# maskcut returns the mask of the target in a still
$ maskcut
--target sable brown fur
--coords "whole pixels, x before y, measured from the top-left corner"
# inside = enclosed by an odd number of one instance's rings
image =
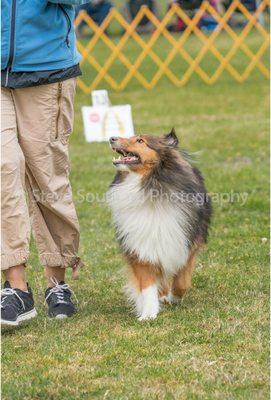
[[[178,147],[179,141],[173,129],[169,134],[159,137],[144,134],[127,139],[121,138],[114,138],[110,140],[112,148],[122,156],[113,161],[118,170],[108,192],[121,197],[117,200],[111,200],[111,206],[118,240],[128,264],[130,273],[128,296],[134,305],[140,320],[155,318],[159,310],[157,303],[158,295],[161,301],[171,302],[173,298],[181,298],[191,286],[192,274],[196,261],[196,257],[202,246],[207,240],[212,211],[211,200],[205,187],[203,176],[190,160],[188,153]],[[138,199],[139,193],[143,194],[144,201],[141,205]],[[157,229],[157,235],[152,236],[152,229]],[[136,196],[128,200],[129,194]],[[148,224],[149,217],[153,225]],[[142,232],[141,238],[136,232]],[[139,228],[134,229],[137,223]],[[125,193],[127,189],[127,202]]]

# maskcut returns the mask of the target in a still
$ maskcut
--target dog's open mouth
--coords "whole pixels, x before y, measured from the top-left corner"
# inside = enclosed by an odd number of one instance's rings
[[[115,166],[120,165],[129,165],[138,164],[142,161],[140,161],[140,157],[136,154],[131,152],[128,152],[122,149],[116,148],[111,148],[115,151],[120,155],[116,160],[115,156],[113,159],[113,163]]]

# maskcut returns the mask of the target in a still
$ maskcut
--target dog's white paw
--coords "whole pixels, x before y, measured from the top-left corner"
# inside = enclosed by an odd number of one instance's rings
[[[150,320],[155,319],[157,316],[159,312],[159,307],[158,292],[156,284],[151,286],[141,291],[140,296],[140,304],[141,306],[139,310],[138,308],[138,316],[139,321]]]
[[[160,302],[164,304],[168,304],[171,305],[173,301],[173,297],[170,291],[168,294],[160,297],[159,300]]]
[[[169,292],[167,295],[163,296],[160,297],[159,300],[161,303],[170,305],[177,304],[183,301],[182,300],[182,299],[178,297],[173,295],[172,292]]]
[[[139,316],[138,320],[141,321],[152,320],[156,319],[156,318],[158,314],[158,311],[157,313],[153,313],[151,314],[145,313],[140,316]]]

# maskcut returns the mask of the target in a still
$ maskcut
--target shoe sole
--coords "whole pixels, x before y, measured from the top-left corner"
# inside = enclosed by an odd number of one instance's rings
[[[54,317],[52,318],[57,319],[64,319],[69,317],[65,314],[59,314]]]
[[[60,320],[72,317],[75,313],[75,312],[69,315],[65,314],[61,314],[53,315],[48,314],[49,319],[52,320],[58,319]]]
[[[37,312],[35,308],[30,311],[23,314],[19,315],[16,321],[10,321],[1,319],[1,325],[2,327],[7,326],[17,326],[26,321],[36,317],[37,316]]]

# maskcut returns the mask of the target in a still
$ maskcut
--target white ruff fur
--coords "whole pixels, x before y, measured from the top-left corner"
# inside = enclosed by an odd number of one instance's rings
[[[152,200],[145,197],[141,188],[141,175],[130,172],[122,183],[110,188],[108,195],[108,201],[112,210],[113,220],[117,230],[117,236],[124,239],[122,244],[127,252],[136,254],[139,260],[143,262],[148,262],[161,267],[165,274],[171,276],[175,274],[180,268],[186,264],[189,253],[188,245],[185,233],[188,226],[188,221],[184,212],[178,207],[167,200],[163,199],[156,199]]]
[[[188,221],[186,215],[180,208],[164,199],[153,199],[144,197],[144,193],[141,189],[141,176],[137,174],[130,172],[122,183],[118,184],[110,189],[108,193],[108,202],[112,210],[113,217],[113,221],[116,227],[118,238],[123,238],[122,243],[126,252],[136,254],[139,260],[143,262],[148,262],[160,267],[166,276],[173,276],[180,268],[186,264],[189,254],[188,245],[185,233],[188,226]],[[154,284],[140,291],[132,281],[126,287],[127,296],[134,308],[139,320],[155,319],[159,311],[158,285]],[[169,294],[167,298],[161,299],[162,302],[174,302],[173,296]]]

